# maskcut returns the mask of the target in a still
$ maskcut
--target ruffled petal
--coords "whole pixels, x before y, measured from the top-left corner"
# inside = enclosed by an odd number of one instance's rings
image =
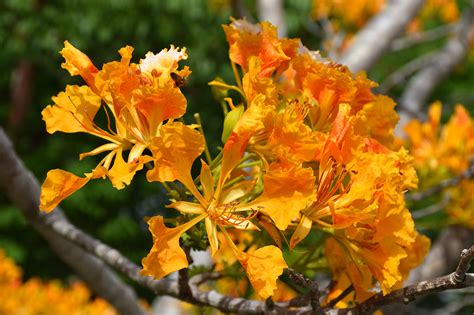
[[[157,279],[159,279],[173,272],[188,267],[188,262],[184,250],[180,247],[179,242],[181,235],[204,218],[205,218],[206,214],[199,216],[188,222],[175,228],[169,228],[165,226],[163,217],[159,216],[155,216],[148,221],[149,229],[153,237],[153,246],[149,253],[142,261],[143,268],[141,272],[142,275],[152,276]]]
[[[88,85],[92,88],[94,87],[94,77],[98,70],[87,56],[67,41],[64,41],[64,48],[60,52],[63,57],[64,57],[65,61],[61,66],[63,68],[67,70],[72,76],[79,75],[85,80]]]
[[[75,86],[68,85],[65,91],[52,98],[54,105],[48,105],[42,112],[42,117],[46,124],[46,129],[51,134],[57,131],[69,133],[82,132],[90,133],[96,131],[93,120],[101,105],[101,98],[97,95],[87,86]]]
[[[178,122],[162,126],[160,136],[154,138],[151,148],[155,161],[155,168],[147,172],[147,179],[150,181],[156,181],[165,182],[177,180],[181,182],[199,199],[204,203],[203,197],[199,192],[196,187],[191,176],[191,168],[194,161],[204,150],[204,138],[199,132],[190,127]]]
[[[315,180],[312,169],[302,167],[286,162],[278,162],[270,165],[267,173],[264,177],[264,193],[253,201],[247,204],[237,206],[237,210],[247,209],[261,211],[269,216],[280,230],[285,230],[292,220],[299,216],[299,212],[305,208],[312,200],[314,196],[314,184]]]
[[[51,211],[63,200],[87,184],[89,180],[104,177],[107,171],[104,167],[98,167],[90,173],[85,174],[85,177],[79,177],[73,174],[60,169],[55,169],[48,171],[46,179],[42,185],[40,199],[40,210],[47,212]]]
[[[115,157],[113,165],[108,171],[107,175],[111,182],[113,186],[117,189],[123,189],[125,186],[130,184],[136,172],[142,169],[144,164],[152,160],[152,158],[148,156],[141,156],[133,161],[131,162],[126,162],[123,158],[122,153],[122,149],[119,149]]]
[[[282,274],[284,269],[288,267],[283,258],[281,250],[274,246],[265,246],[250,253],[244,253],[243,258],[239,260],[245,269],[248,277],[254,289],[263,299],[265,299],[273,295],[277,285],[277,279]]]

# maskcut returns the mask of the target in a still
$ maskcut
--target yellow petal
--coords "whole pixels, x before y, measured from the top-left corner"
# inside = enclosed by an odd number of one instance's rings
[[[197,203],[182,201],[178,201],[166,206],[169,208],[173,208],[183,213],[194,214],[200,214],[205,212],[205,209],[200,205],[202,204]]]
[[[196,187],[191,176],[191,168],[194,161],[204,150],[204,137],[198,132],[190,127],[178,122],[162,126],[160,136],[154,138],[151,148],[155,162],[155,168],[147,172],[147,179],[150,181],[158,181],[162,182],[178,180],[184,184],[201,202],[206,203]]]
[[[75,86],[68,85],[65,91],[52,98],[55,104],[53,105],[48,105],[42,112],[42,117],[46,124],[47,131],[52,134],[57,131],[69,133],[82,132],[92,132],[97,129],[94,126],[93,120],[97,112],[101,105],[101,99],[87,86]]]
[[[205,219],[205,224],[208,237],[210,245],[211,251],[211,255],[214,256],[214,255],[217,251],[219,249],[219,245],[217,233],[216,224],[213,222],[208,218]]]
[[[261,297],[265,299],[272,296],[277,286],[277,279],[282,274],[284,269],[288,267],[283,258],[281,250],[274,246],[265,246],[251,253],[246,253],[245,258],[240,260],[241,264],[245,269],[248,277],[254,289]]]
[[[240,198],[244,196],[248,193],[253,189],[255,185],[255,181],[251,180],[253,181],[242,181],[237,183],[229,188],[224,190],[221,197],[221,204],[227,204]]]
[[[68,42],[69,41],[64,41],[64,47],[60,52],[66,61],[60,66],[67,70],[72,76],[79,75],[86,81],[89,86],[94,87],[94,76],[98,71],[98,70],[87,56]]]
[[[142,261],[143,269],[140,273],[146,276],[152,276],[159,279],[177,270],[185,268],[188,266],[188,262],[185,251],[179,246],[179,239],[184,232],[203,219],[205,215],[201,215],[186,223],[175,228],[170,228],[166,227],[162,217],[156,216],[148,220],[149,229],[153,237],[153,246],[147,256]]]
[[[279,229],[285,230],[290,223],[292,219],[299,216],[299,212],[305,208],[313,199],[314,183],[315,179],[311,169],[301,167],[300,165],[295,165],[285,162],[279,162],[270,164],[267,174],[264,177],[264,192],[256,199],[250,203],[236,206],[236,210],[241,210],[245,209],[252,210],[258,210],[268,215]]]
[[[81,153],[79,157],[80,160],[87,156],[93,156],[107,151],[111,151],[117,148],[119,145],[115,143],[109,143],[102,145],[90,151],[85,153]]]
[[[123,159],[122,153],[122,149],[119,149],[115,157],[113,167],[108,171],[107,175],[112,183],[113,186],[117,189],[123,189],[125,186],[130,184],[136,172],[143,168],[143,164],[152,159],[148,157],[141,157],[135,160],[134,162],[128,163]]]
[[[208,165],[202,160],[201,161],[201,168],[200,179],[202,186],[204,194],[204,197],[206,201],[210,201],[212,197],[214,194],[214,182],[213,178],[212,173]]]
[[[179,240],[182,234],[194,225],[203,219],[207,215],[201,215],[186,223],[175,228],[169,228],[165,226],[163,217],[159,216],[155,216],[148,221],[150,231],[153,237],[153,246],[149,253],[142,261],[143,269],[140,274],[156,277],[154,278],[159,279],[173,272],[188,267],[188,262],[185,253],[179,244]]]
[[[305,216],[303,214],[298,225],[295,231],[292,235],[290,242],[290,249],[292,249],[300,242],[306,238],[310,231],[312,226],[312,221],[308,218]]]
[[[106,169],[102,167],[98,167],[91,173],[87,173],[85,178],[79,177],[71,173],[58,169],[51,170],[47,173],[47,177],[41,187],[40,204],[40,210],[47,212],[51,211],[63,200],[84,186],[90,179],[94,179],[105,176]]]
[[[257,216],[258,222],[269,235],[278,247],[281,248],[282,246],[283,237],[281,232],[280,231],[271,221],[264,216]]]
[[[248,62],[251,56],[257,56],[262,62],[262,69],[260,75],[261,77],[268,76],[282,63],[290,58],[286,56],[282,49],[282,44],[278,38],[276,27],[272,25],[268,22],[264,22],[254,25],[244,20],[235,20],[229,26],[225,25],[223,26],[226,37],[230,47],[229,52],[230,59],[235,63],[239,64],[246,71],[248,71]]]

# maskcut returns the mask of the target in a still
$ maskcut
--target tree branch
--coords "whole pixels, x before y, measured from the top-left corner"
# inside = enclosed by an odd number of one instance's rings
[[[440,26],[426,31],[413,33],[401,38],[394,40],[391,45],[391,51],[397,51],[406,49],[416,45],[439,39],[448,35],[456,29],[457,24],[445,24]]]
[[[385,52],[390,49],[392,41],[401,33],[405,30],[406,26],[412,19],[416,15],[424,1],[422,0],[398,0],[391,1],[386,5],[385,9],[374,17],[357,33],[353,43],[337,62],[339,62],[348,66],[352,72],[357,72],[363,70],[367,70],[372,67]]]
[[[267,21],[271,23],[277,27],[278,31],[278,37],[287,37],[287,29],[286,24],[284,19],[284,15],[283,0],[257,0],[257,9],[260,21]]]
[[[448,275],[430,280],[422,281],[392,292],[386,295],[381,292],[373,296],[361,304],[353,308],[341,310],[340,314],[367,314],[384,305],[396,303],[404,303],[406,304],[413,301],[418,297],[437,292],[474,286],[474,273],[467,273],[471,262],[474,257],[474,244],[470,248],[462,251],[458,266],[454,272]]]
[[[410,76],[431,63],[436,56],[435,52],[430,52],[412,60],[401,67],[392,73],[382,82],[377,90],[382,94],[387,94],[393,87],[402,83]],[[416,117],[420,113],[414,112],[411,114]]]
[[[26,169],[21,161],[14,151],[13,146],[4,131],[0,127],[0,155],[2,159],[2,166],[0,170],[0,185],[14,205],[20,210],[27,220],[48,243],[54,252],[80,276],[93,291],[104,298],[122,314],[144,314],[143,309],[139,305],[134,291],[120,280],[102,261],[91,255],[73,243],[60,237],[50,228],[45,223],[48,218],[68,222],[61,210],[57,208],[51,215],[44,215],[38,211],[40,186],[30,171]]]

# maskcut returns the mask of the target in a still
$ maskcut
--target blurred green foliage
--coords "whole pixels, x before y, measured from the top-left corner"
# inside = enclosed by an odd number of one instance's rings
[[[64,90],[66,84],[83,84],[80,78],[70,76],[60,65],[62,61],[59,53],[66,39],[89,56],[98,67],[105,62],[118,59],[117,49],[126,45],[134,46],[134,62],[150,51],[157,52],[171,44],[188,47],[189,59],[185,62],[193,71],[183,91],[188,100],[188,113],[185,117],[187,122],[193,122],[193,113],[200,112],[211,151],[215,155],[221,137],[223,116],[219,105],[213,98],[208,82],[218,76],[233,84],[233,77],[228,60],[228,47],[220,24],[228,23],[232,13],[228,1],[208,0],[176,0],[170,1],[148,0],[1,0],[0,5],[0,92],[0,125],[5,127],[13,139],[20,156],[41,182],[49,169],[60,168],[78,174],[88,171],[98,163],[94,156],[79,162],[78,155],[98,146],[99,142],[89,135],[61,134],[47,135],[40,111],[51,102],[51,97]],[[120,250],[138,264],[151,247],[151,240],[143,218],[161,212],[167,200],[157,183],[147,183],[141,173],[131,185],[121,191],[114,190],[108,181],[94,181],[61,203],[71,221],[88,232]],[[65,278],[71,271],[55,257],[44,242],[26,223],[22,216],[0,192],[0,246],[23,267],[26,276],[37,275],[46,278]],[[300,37],[309,49],[320,49],[323,33],[310,17],[312,0],[285,1],[285,17],[290,37]],[[437,90],[433,97],[451,104],[458,102],[472,103],[472,94],[474,61],[459,67],[451,78]],[[443,39],[385,56],[368,76],[380,81],[404,63],[443,44]],[[31,67],[31,87],[20,86],[19,93],[27,98],[24,114],[13,107],[11,87],[15,84],[13,78],[25,63]],[[254,1],[244,1],[253,17],[257,16]],[[394,89],[395,97],[401,90]],[[12,115],[17,121],[13,124]]]

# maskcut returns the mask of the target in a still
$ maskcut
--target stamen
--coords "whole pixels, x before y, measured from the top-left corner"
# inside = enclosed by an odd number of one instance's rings
[[[236,201],[231,202],[231,203],[224,205],[213,211],[210,211],[209,214],[210,219],[222,226],[230,226],[237,227],[241,225],[245,222],[252,220],[258,213],[260,209],[255,210],[253,209],[250,210],[251,213],[246,216],[241,216],[234,213],[236,208],[240,202]],[[247,226],[243,228],[247,228]]]
[[[91,122],[91,124],[93,128],[90,128],[83,123],[83,122],[78,119],[73,111],[68,111],[75,120],[78,123],[87,131],[92,134],[96,135],[110,141],[119,144],[121,143],[114,139],[113,135],[110,134],[105,131],[95,124],[95,122],[87,115],[87,116]],[[75,108],[77,109],[77,107],[72,100],[70,96],[68,96],[68,98]],[[83,111],[86,115],[88,111]]]
[[[306,212],[307,216],[318,217],[322,217],[322,213],[318,213],[326,207],[329,202],[347,193],[350,187],[350,183],[346,186],[344,186],[344,182],[347,177],[349,172],[344,164],[339,164],[333,156],[330,156],[327,161],[322,167],[323,170],[319,177],[316,199]]]
[[[109,116],[109,114],[107,109],[108,105],[107,107],[106,105],[102,103],[102,107],[103,107],[106,114],[107,120],[107,127],[109,132],[113,135],[117,136],[117,133],[112,130],[111,125],[111,120]]]

